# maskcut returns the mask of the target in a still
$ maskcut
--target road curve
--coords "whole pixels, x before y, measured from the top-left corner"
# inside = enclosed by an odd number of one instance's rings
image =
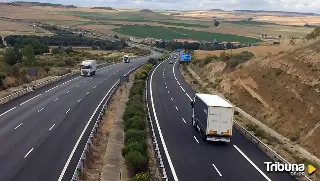
[[[97,76],[87,77],[73,76],[43,87],[0,106],[0,141],[1,145],[0,152],[0,181],[57,181],[60,176],[65,180],[70,180],[93,125],[94,121],[91,121],[84,134],[74,154],[70,156],[78,139],[91,117],[95,120],[97,115],[92,115],[103,98],[118,80],[123,75],[142,64],[149,58],[160,56],[156,52],[150,56],[135,58],[131,63],[120,63],[100,68],[97,72]],[[66,172],[61,174],[64,167]],[[69,157],[72,159],[67,163]]]
[[[247,181],[251,180],[258,181],[270,180],[275,181],[289,181],[296,180],[287,173],[267,173],[264,161],[273,161],[255,145],[248,140],[236,130],[234,129],[232,138],[230,143],[206,143],[201,140],[199,133],[192,127],[191,120],[192,111],[190,107],[190,101],[194,96],[195,92],[192,89],[184,80],[179,71],[179,63],[174,60],[174,64],[169,64],[169,59],[157,66],[151,74],[148,84],[148,94],[149,108],[151,112],[152,121],[154,122],[156,135],[159,142],[159,146],[166,170],[168,174],[169,181],[207,181],[211,180],[238,181]]]

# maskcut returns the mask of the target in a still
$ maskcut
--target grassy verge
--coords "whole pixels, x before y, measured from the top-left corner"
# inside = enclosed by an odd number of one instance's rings
[[[150,160],[148,152],[148,139],[147,124],[146,117],[147,113],[145,109],[144,100],[143,93],[144,95],[145,82],[148,76],[148,73],[151,69],[153,65],[151,63],[147,63],[142,67],[134,74],[135,80],[130,90],[128,102],[126,104],[126,108],[123,115],[125,136],[124,141],[124,147],[122,151],[123,156],[125,159],[126,164],[129,170],[129,174],[131,178],[130,181],[146,181],[150,179],[149,168],[149,160]]]

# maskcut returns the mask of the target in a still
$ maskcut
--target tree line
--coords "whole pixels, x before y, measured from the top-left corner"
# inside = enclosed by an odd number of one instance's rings
[[[8,45],[13,47],[18,46],[23,46],[27,44],[40,44],[44,46],[92,46],[96,48],[94,49],[111,50],[118,50],[123,48],[127,46],[126,42],[124,41],[118,41],[112,42],[112,41],[96,39],[92,38],[88,38],[81,35],[73,35],[63,34],[65,35],[43,36],[41,36],[43,37],[31,35],[32,36],[22,35],[11,35],[4,38],[4,39],[7,44]],[[42,53],[47,53],[47,51],[43,50]]]
[[[161,41],[163,42],[156,42],[156,47],[161,48],[163,48],[171,50],[181,49],[192,50],[219,50],[232,49],[236,49],[242,47],[240,46],[235,46],[230,43],[231,42],[226,43],[226,45],[218,43],[219,42],[211,43],[205,43],[201,44],[199,43],[195,43],[183,42],[185,43],[179,42],[167,42]]]
[[[4,48],[5,46],[3,40],[3,39],[0,35],[0,48]]]

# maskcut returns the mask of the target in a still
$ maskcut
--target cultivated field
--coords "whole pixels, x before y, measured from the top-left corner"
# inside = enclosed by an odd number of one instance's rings
[[[302,26],[307,23],[310,24],[320,25],[320,15],[316,16],[307,15],[303,16],[300,15],[302,14],[293,14],[279,13],[261,12],[257,13],[241,12],[235,12],[221,11],[218,10],[214,11],[201,11],[179,12],[165,12],[162,14],[181,13],[178,15],[173,15],[177,17],[190,18],[195,18],[199,19],[212,20],[213,17],[216,17],[222,20],[235,21],[247,20],[250,16],[251,17],[256,21],[269,22],[285,25],[298,25]]]
[[[180,28],[151,26],[125,25],[121,27],[112,30],[114,31],[121,34],[129,35],[143,38],[150,37],[169,40],[177,38],[184,39],[190,39],[202,41],[202,40],[211,41],[212,41],[215,37],[217,41],[237,41],[241,43],[249,43],[247,42],[254,43],[259,42],[259,40],[257,39],[246,37],[233,35],[214,33],[205,32],[201,31],[194,31]]]
[[[0,3],[0,16],[15,19],[19,19],[38,20],[53,24],[68,26],[93,30],[106,34],[114,34],[120,32],[127,35],[137,35],[137,33],[126,32],[124,25],[133,24],[159,26],[174,28],[183,28],[189,30],[194,30],[208,32],[206,36],[204,35],[199,39],[206,39],[207,36],[213,35],[208,33],[218,33],[213,36],[223,37],[223,35],[216,35],[219,33],[243,36],[255,38],[261,38],[261,34],[265,34],[277,37],[280,35],[286,39],[290,36],[299,37],[303,37],[314,29],[301,26],[306,22],[310,24],[320,24],[320,16],[311,16],[291,15],[291,16],[274,13],[258,13],[236,12],[214,11],[173,12],[168,11],[142,12],[138,9],[118,9],[114,10],[94,9],[87,7],[74,8],[30,6],[26,5],[18,6],[5,5]],[[214,16],[222,20],[219,27],[214,27],[212,20]],[[155,39],[159,28],[154,28],[155,32],[150,33]],[[253,17],[253,21],[247,21],[248,17]],[[180,15],[167,15],[172,13],[180,13]],[[194,34],[198,33],[192,33],[198,40],[200,36]],[[116,33],[111,31],[116,27],[121,29],[115,29]],[[179,36],[173,38],[188,38]],[[288,24],[293,25],[300,25],[298,26],[288,26]],[[171,38],[174,34],[165,37]],[[138,27],[137,31],[142,28]]]

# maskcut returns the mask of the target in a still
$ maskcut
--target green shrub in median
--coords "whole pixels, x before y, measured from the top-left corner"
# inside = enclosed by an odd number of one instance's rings
[[[122,150],[122,154],[123,156],[128,155],[126,154],[133,151],[137,151],[141,153],[142,153],[142,155],[148,156],[146,155],[147,151],[147,143],[145,142],[140,143],[134,142],[135,143],[127,144]]]
[[[126,162],[132,173],[132,174],[136,175],[135,174],[147,171],[148,167],[148,164],[149,160],[139,152],[137,151],[131,151],[127,153],[125,157]]]
[[[150,179],[148,174],[146,173],[140,173],[138,174],[136,174],[132,179],[131,177],[130,181],[149,181]]]
[[[153,66],[152,64],[148,63],[143,66],[134,74],[135,80],[130,90],[128,103],[127,101],[126,106],[123,116],[125,136],[124,143],[124,147],[122,150],[122,154],[124,157],[130,171],[135,177],[130,180],[137,181],[142,181],[149,180],[149,176],[143,172],[148,171],[148,164],[149,162],[147,144],[147,132],[146,128],[147,126],[145,105],[144,100],[145,82],[148,77],[149,72]]]

